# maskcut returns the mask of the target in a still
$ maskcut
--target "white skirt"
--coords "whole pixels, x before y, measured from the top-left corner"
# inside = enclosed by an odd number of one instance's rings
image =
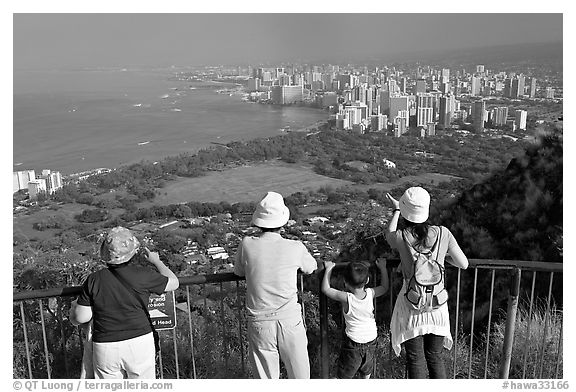
[[[403,286],[396,300],[390,324],[392,348],[398,357],[401,351],[401,344],[406,341],[415,337],[427,334],[432,334],[444,336],[444,347],[449,350],[452,348],[453,342],[450,330],[450,323],[447,303],[434,310],[426,312],[419,312],[413,309],[403,294],[406,292],[406,283],[405,280]]]

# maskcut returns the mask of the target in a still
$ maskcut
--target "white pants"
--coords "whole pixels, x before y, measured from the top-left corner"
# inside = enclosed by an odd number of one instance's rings
[[[123,378],[134,379],[155,379],[155,349],[153,336],[151,332],[150,333],[134,338],[116,342],[93,342],[93,353],[94,375],[96,379],[119,379]]]
[[[264,379],[278,379],[280,375],[280,359],[283,361],[290,379],[310,379],[310,368],[307,347],[308,342],[302,316],[298,315],[280,320],[270,320],[248,321],[249,357],[257,377]]]

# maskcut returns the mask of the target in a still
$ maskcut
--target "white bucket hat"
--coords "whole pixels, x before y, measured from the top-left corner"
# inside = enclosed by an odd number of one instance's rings
[[[252,223],[258,227],[267,228],[278,228],[283,226],[288,222],[289,216],[289,209],[285,206],[283,197],[279,193],[273,192],[268,192],[264,198],[259,202],[252,217]]]
[[[403,218],[414,223],[422,223],[426,221],[429,215],[430,195],[423,187],[412,187],[407,189],[400,199],[399,202],[400,212]]]
[[[109,264],[115,265],[124,263],[130,260],[138,250],[140,245],[139,241],[132,233],[129,229],[118,226],[109,231],[101,245],[100,250],[100,255],[103,261]]]

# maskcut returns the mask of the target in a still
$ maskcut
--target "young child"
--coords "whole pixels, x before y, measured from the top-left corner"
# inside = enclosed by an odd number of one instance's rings
[[[362,378],[369,378],[374,365],[374,354],[376,343],[377,331],[374,313],[374,304],[373,299],[386,293],[389,287],[389,282],[385,259],[379,259],[375,262],[381,272],[381,284],[373,289],[364,287],[369,281],[369,269],[365,264],[358,262],[350,262],[346,267],[344,273],[344,282],[346,291],[341,291],[330,287],[330,279],[335,263],[329,261],[324,263],[326,268],[322,283],[322,292],[328,297],[341,303],[346,326],[345,329],[346,337],[342,345],[338,362],[337,378],[353,378],[357,374]]]

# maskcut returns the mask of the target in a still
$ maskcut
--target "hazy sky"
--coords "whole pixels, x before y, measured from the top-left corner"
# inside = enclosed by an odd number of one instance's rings
[[[191,65],[225,63],[246,63],[319,58],[337,53],[345,56],[418,51],[433,49],[454,49],[505,44],[560,41],[562,37],[562,14],[529,13],[525,14],[341,14],[258,14],[250,13],[220,14],[114,13],[88,14],[37,14],[15,13],[13,19],[13,49],[15,69],[70,66]]]

